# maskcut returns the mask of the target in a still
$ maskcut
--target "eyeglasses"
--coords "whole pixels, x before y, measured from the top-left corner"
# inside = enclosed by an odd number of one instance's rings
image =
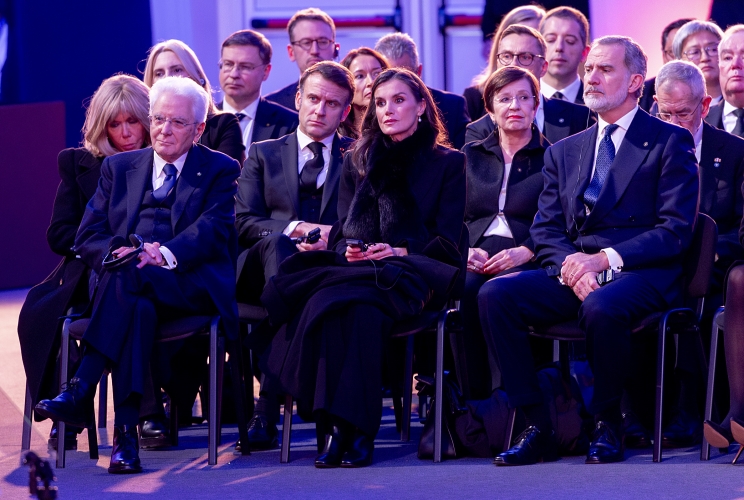
[[[538,58],[545,59],[544,56],[539,55],[526,52],[516,54],[509,52],[498,53],[497,56],[499,61],[504,65],[511,65],[515,58],[516,58],[519,65],[524,66],[528,66],[533,63],[534,58]]]
[[[682,53],[688,60],[693,61],[698,61],[701,57],[703,50],[708,57],[718,57],[718,45],[710,45],[703,48],[702,50],[697,48],[691,49]]]
[[[262,67],[264,67],[268,64],[261,64],[257,65],[245,64],[241,63],[236,65],[233,61],[220,61],[219,66],[220,70],[226,73],[230,73],[237,67],[238,72],[243,75],[247,75],[253,72]]]
[[[290,45],[300,46],[303,50],[307,51],[311,50],[313,44],[317,43],[319,50],[325,50],[335,41],[327,38],[323,37],[318,39],[305,38],[298,41],[292,41]]]
[[[535,97],[534,95],[517,95],[515,96],[506,96],[496,97],[495,100],[496,104],[503,106],[510,106],[512,102],[516,101],[519,106],[525,105],[529,103],[534,103]]]
[[[659,118],[667,122],[671,122],[672,118],[676,116],[677,120],[681,123],[684,122],[686,123],[692,121],[695,113],[702,103],[702,99],[695,108],[691,112],[683,113],[666,113],[658,112],[657,115]]]
[[[174,130],[182,130],[188,126],[193,125],[200,122],[195,122],[191,123],[187,122],[183,119],[179,118],[168,119],[160,115],[150,115],[149,118],[153,126],[157,128],[162,128],[166,122],[170,123]]]

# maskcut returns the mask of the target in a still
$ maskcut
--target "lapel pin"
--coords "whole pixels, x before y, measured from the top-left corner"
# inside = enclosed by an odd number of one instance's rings
[[[559,118],[559,123],[564,123],[565,119],[564,121],[564,118]]]
[[[647,147],[649,143],[648,142],[644,142],[643,146],[646,147]]]
[[[716,168],[719,168],[722,160],[720,159],[722,158],[714,158],[714,165],[712,165]]]
[[[195,175],[200,176],[203,174],[201,172],[196,172],[198,173]]]

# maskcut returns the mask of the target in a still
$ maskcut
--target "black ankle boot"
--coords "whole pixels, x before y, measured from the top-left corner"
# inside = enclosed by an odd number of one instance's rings
[[[331,433],[326,435],[326,439],[324,448],[320,455],[315,459],[315,468],[335,468],[340,466],[346,447],[345,442],[347,438],[344,425],[338,422],[333,422],[330,431]]]
[[[138,473],[142,472],[139,456],[138,457],[139,448],[137,426],[115,426],[114,431],[113,446],[111,460],[108,472],[114,474],[121,474]]]
[[[90,428],[94,426],[94,415],[93,400],[97,384],[89,384],[74,376],[60,394],[53,399],[41,400],[35,407],[35,412],[46,418],[50,418],[55,421],[61,421],[73,426],[85,428]]]
[[[341,467],[346,468],[354,468],[365,467],[371,465],[374,448],[374,438],[369,437],[360,430],[356,429],[348,451],[343,454],[341,462]]]

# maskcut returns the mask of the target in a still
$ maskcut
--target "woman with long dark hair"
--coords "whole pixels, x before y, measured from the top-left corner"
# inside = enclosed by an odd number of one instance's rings
[[[340,63],[352,73],[355,89],[353,97],[351,110],[339,128],[339,133],[343,136],[349,137],[355,140],[359,138],[363,119],[370,102],[372,85],[379,74],[390,66],[384,57],[376,51],[367,47],[361,47],[350,51]]]
[[[446,302],[463,260],[458,250],[462,230],[465,201],[464,155],[447,147],[446,135],[431,94],[421,80],[411,71],[395,68],[380,73],[372,88],[371,100],[362,125],[362,135],[353,153],[346,155],[339,192],[339,221],[330,236],[337,252],[304,252],[285,259],[277,276],[267,285],[262,298],[273,325],[281,325],[264,359],[266,376],[281,390],[311,405],[315,415],[328,429],[324,450],[315,460],[316,468],[368,466],[372,461],[373,443],[380,425],[382,366],[389,332],[394,322],[418,316],[424,308],[439,309]]]

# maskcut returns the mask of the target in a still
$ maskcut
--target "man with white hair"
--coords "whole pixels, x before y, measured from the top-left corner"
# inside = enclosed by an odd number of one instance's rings
[[[496,465],[526,465],[558,458],[555,435],[538,380],[528,340],[529,325],[543,326],[576,320],[586,336],[587,354],[595,379],[593,399],[588,409],[594,415],[596,424],[586,460],[589,464],[623,461],[620,401],[631,364],[630,329],[638,320],[675,302],[681,290],[682,258],[692,239],[692,230],[697,214],[699,181],[692,136],[687,130],[658,120],[639,109],[638,101],[646,72],[646,55],[638,44],[628,37],[606,36],[594,41],[585,63],[584,96],[587,106],[598,113],[598,124],[549,147],[545,154],[544,187],[538,202],[538,211],[530,232],[541,268],[491,280],[482,287],[477,300],[486,342],[501,364],[503,384],[512,406],[522,409],[528,426],[511,448],[495,458]]]
[[[110,473],[141,473],[137,428],[142,398],[148,388],[149,367],[157,321],[185,315],[219,313],[229,334],[236,335],[238,326],[235,302],[235,265],[237,238],[234,222],[234,198],[240,167],[235,160],[195,143],[205,128],[208,96],[201,87],[188,78],[167,77],[155,83],[150,92],[150,133],[153,147],[107,157],[103,162],[99,187],[87,208],[75,240],[75,250],[83,261],[97,273],[98,279],[90,324],[83,337],[84,355],[80,367],[63,392],[52,400],[42,400],[35,408],[37,415],[77,426],[90,428],[93,424],[93,399],[97,383],[107,366],[111,368],[114,398],[115,426]]]
[[[719,70],[720,70],[719,79],[721,90],[723,94],[723,100],[711,108],[709,113],[705,120],[710,124],[740,137],[744,137],[744,23],[728,27],[718,46]]]

